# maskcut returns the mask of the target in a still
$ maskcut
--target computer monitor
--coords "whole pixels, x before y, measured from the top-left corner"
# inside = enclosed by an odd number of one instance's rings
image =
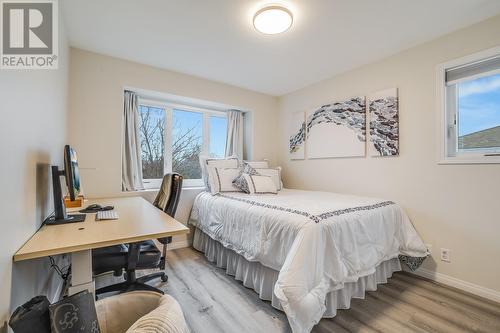
[[[48,218],[44,223],[49,225],[79,222],[84,222],[86,214],[77,214],[67,215],[61,186],[60,176],[64,176],[67,184],[69,195],[71,200],[75,200],[80,192],[80,180],[79,176],[77,154],[69,145],[66,145],[64,149],[64,170],[59,170],[59,166],[52,166],[52,179],[53,187],[54,209],[54,215]]]
[[[72,201],[77,198],[81,190],[80,185],[80,179],[79,175],[77,153],[70,145],[66,145],[64,149],[64,154],[65,176],[66,182],[68,189],[70,198]]]

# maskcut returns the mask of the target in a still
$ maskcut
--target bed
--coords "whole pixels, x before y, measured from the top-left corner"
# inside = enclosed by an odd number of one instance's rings
[[[322,317],[335,317],[337,309],[349,308],[351,298],[363,298],[366,291],[376,289],[377,284],[385,283],[393,272],[401,270],[401,261],[413,270],[419,266],[428,254],[427,249],[402,208],[391,201],[325,192],[284,189],[277,194],[247,194],[239,192],[227,192],[214,195],[203,191],[195,199],[190,221],[195,227],[193,247],[204,253],[207,258],[257,292],[262,299],[271,301],[273,306],[285,311],[293,332],[309,332]]]

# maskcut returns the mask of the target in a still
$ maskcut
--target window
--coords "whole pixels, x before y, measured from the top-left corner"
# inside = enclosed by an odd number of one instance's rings
[[[161,108],[143,105],[139,105],[140,123],[141,151],[142,165],[143,179],[159,179],[163,177],[165,142],[164,144],[165,120],[165,110]]]
[[[145,188],[159,188],[164,173],[176,172],[184,176],[184,186],[202,186],[202,182],[199,161],[199,154],[207,154],[214,157],[223,157],[226,143],[227,116],[224,112],[213,110],[139,99],[141,149],[143,180]]]
[[[445,163],[500,163],[500,49],[491,50],[443,65],[438,69],[438,84],[442,87],[440,97],[440,108],[442,115],[441,134],[441,161]]]
[[[203,113],[192,112],[174,109],[173,114],[172,170],[182,175],[186,179],[201,179],[201,169],[199,163],[199,156],[203,148]],[[215,134],[220,136],[220,133]]]
[[[210,116],[210,126],[211,130],[210,135],[210,142],[209,153],[211,157],[215,157],[219,158],[225,156],[226,136],[224,135],[220,135],[220,133],[227,133],[227,121],[226,117],[216,116]]]

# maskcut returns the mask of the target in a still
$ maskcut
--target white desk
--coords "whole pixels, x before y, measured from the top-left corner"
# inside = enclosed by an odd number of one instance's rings
[[[166,214],[141,197],[120,197],[122,198],[90,199],[87,204],[97,203],[103,206],[110,205],[114,206],[119,216],[118,220],[95,221],[95,214],[87,214],[85,222],[49,226],[45,225],[36,232],[14,255],[14,261],[19,261],[67,253],[71,253],[72,275],[69,293],[73,294],[87,289],[94,293],[95,289],[92,273],[92,260],[91,249],[126,243],[130,243],[188,233],[189,229],[184,225]]]

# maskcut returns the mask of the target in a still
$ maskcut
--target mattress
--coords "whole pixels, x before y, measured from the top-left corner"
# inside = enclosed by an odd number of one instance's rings
[[[327,310],[326,299],[329,293],[342,289],[348,283],[355,283],[361,278],[372,275],[383,262],[402,256],[414,266],[422,261],[428,254],[425,246],[402,208],[392,201],[333,193],[284,189],[277,194],[250,195],[242,193],[225,193],[214,196],[207,192],[200,193],[195,200],[190,222],[213,240],[241,256],[249,262],[256,262],[279,273],[273,291],[287,317],[294,332],[308,332],[323,316]]]

